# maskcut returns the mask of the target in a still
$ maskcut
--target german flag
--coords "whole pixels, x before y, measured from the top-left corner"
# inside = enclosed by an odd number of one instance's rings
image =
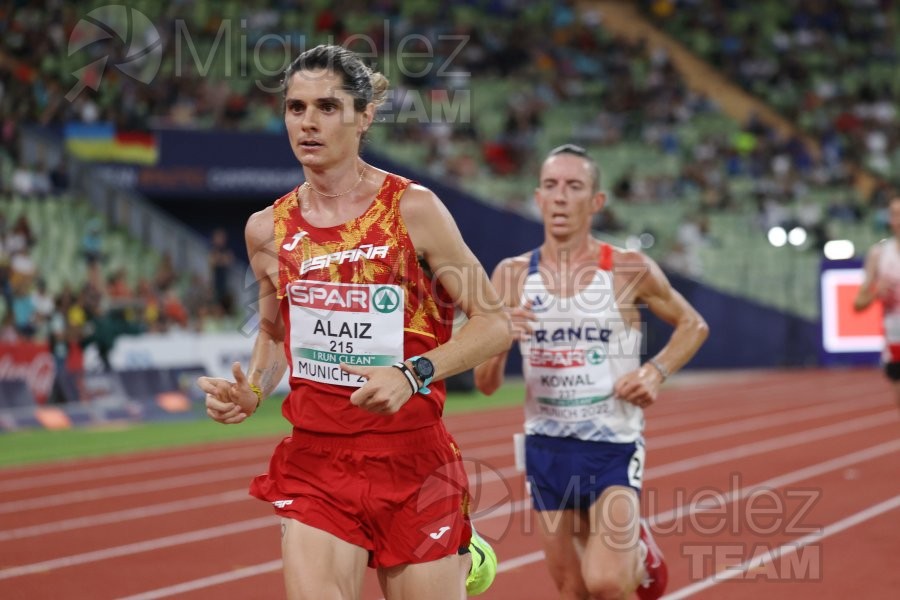
[[[73,156],[84,161],[125,163],[147,165],[156,165],[159,153],[156,136],[149,132],[135,132],[117,131],[112,124],[68,124],[65,128],[65,143],[67,151]]]

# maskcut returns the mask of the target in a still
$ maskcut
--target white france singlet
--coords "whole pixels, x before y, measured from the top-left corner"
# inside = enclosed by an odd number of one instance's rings
[[[900,362],[900,251],[896,238],[890,238],[882,242],[882,250],[879,256],[877,268],[879,280],[887,284],[884,295],[880,298],[882,302],[884,314],[883,319],[885,338],[885,348],[882,359],[886,362]]]
[[[525,434],[576,438],[581,440],[627,443],[642,439],[644,421],[642,408],[614,397],[613,388],[619,377],[640,367],[641,332],[628,325],[619,310],[615,300],[612,269],[612,247],[602,243],[599,264],[589,285],[577,294],[566,298],[550,295],[537,268],[541,257],[538,249],[532,253],[522,299],[530,302],[537,321],[529,340],[520,342],[526,386]]]

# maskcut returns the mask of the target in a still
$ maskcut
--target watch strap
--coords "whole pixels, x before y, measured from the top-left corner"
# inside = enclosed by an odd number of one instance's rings
[[[399,370],[403,373],[411,387],[411,393],[414,394],[417,392],[418,384],[415,376],[409,368],[402,362],[398,362],[391,365],[393,367]]]
[[[433,375],[426,378],[422,381],[421,387],[419,387],[417,391],[423,395],[427,395],[431,393],[431,389],[427,386],[433,381]],[[411,364],[415,367],[415,363],[423,357],[420,356],[413,356],[408,359]]]

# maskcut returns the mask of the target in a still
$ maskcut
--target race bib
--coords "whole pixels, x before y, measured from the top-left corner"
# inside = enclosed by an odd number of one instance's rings
[[[287,296],[289,300],[291,371],[293,377],[325,383],[355,387],[360,387],[366,382],[364,378],[343,372],[339,363],[368,366],[389,366],[404,359],[404,291],[401,286],[385,284],[358,284],[298,281],[287,285]]]
[[[592,420],[611,411],[611,393],[601,393],[612,386],[606,381],[604,372],[598,368],[607,358],[605,348],[598,345],[587,349],[575,348],[550,348],[532,347],[526,356],[531,370],[530,382],[537,405],[538,412],[541,416],[559,421],[576,422]]]

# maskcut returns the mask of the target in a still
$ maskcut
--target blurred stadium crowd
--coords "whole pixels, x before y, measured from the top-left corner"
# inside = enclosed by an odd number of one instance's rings
[[[235,261],[220,233],[211,242],[209,277],[192,279],[151,248],[144,253],[154,272],[137,273],[112,260],[104,220],[84,211],[78,236],[79,266],[63,274],[47,265],[55,259],[32,234],[73,204],[63,167],[21,163],[16,151],[20,125],[109,122],[126,131],[170,127],[281,131],[278,72],[295,53],[318,42],[344,43],[364,53],[377,49],[373,65],[391,78],[394,94],[380,116],[393,125],[372,131],[371,149],[406,162],[508,210],[529,213],[538,161],[548,149],[567,140],[584,144],[599,158],[612,205],[595,223],[598,232],[622,236],[652,231],[657,244],[643,244],[670,268],[715,282],[716,273],[703,259],[704,249],[747,254],[729,243],[740,231],[802,226],[811,234],[806,248],[814,252],[839,229],[871,238],[884,231],[886,205],[900,158],[896,111],[899,4],[890,0],[777,1],[645,0],[639,4],[644,15],[748,92],[766,101],[817,143],[815,152],[798,136],[783,136],[759,118],[736,124],[714,99],[692,92],[665,52],[613,35],[595,12],[580,13],[574,1],[474,0],[441,4],[422,0],[379,0],[365,5],[347,1],[158,2],[146,0],[128,3],[152,20],[163,40],[162,67],[151,86],[108,69],[103,85],[68,102],[65,97],[85,59],[68,55],[77,22],[95,5],[51,0],[0,4],[0,173],[0,284],[4,295],[2,339],[25,336],[49,340],[62,362],[77,348],[93,341],[104,356],[119,332],[215,328],[235,309],[220,272]],[[859,168],[870,170],[880,181],[866,197],[854,186],[851,174]],[[102,64],[79,74],[88,85],[98,80]],[[427,117],[449,106],[460,111],[455,119]],[[173,43],[175,34],[190,37],[191,48]],[[99,46],[97,52],[124,52],[126,48]],[[207,72],[195,57],[212,56]]]

